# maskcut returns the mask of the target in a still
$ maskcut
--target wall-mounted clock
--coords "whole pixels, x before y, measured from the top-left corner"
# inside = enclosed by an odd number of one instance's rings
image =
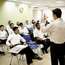
[[[21,13],[23,13],[23,8],[21,6],[19,9],[20,14]]]

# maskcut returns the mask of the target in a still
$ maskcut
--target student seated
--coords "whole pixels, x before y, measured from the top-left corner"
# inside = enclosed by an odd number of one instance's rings
[[[29,29],[31,28],[31,25],[27,19],[25,22],[25,27]]]
[[[13,28],[14,34],[9,35],[8,39],[7,40],[6,44],[12,48],[18,45],[25,45],[26,43],[25,39],[21,36],[20,37],[18,27],[15,27]],[[32,63],[32,59],[37,59],[41,60],[41,58],[36,54],[28,47],[25,48],[18,53],[21,54],[26,54],[27,64],[30,65]],[[23,44],[21,44],[22,41]]]
[[[46,38],[45,38],[43,33],[41,31],[40,24],[38,23],[36,23],[36,28],[33,32],[33,34],[35,39],[38,44],[43,44],[42,52],[44,53],[44,52],[48,53],[47,48],[47,43],[45,42]]]
[[[4,25],[0,25],[0,45],[5,44],[6,44],[6,42],[8,35],[5,29],[4,30]],[[4,52],[3,49],[2,51]]]
[[[8,24],[5,29],[6,29],[6,31],[10,29],[10,24],[12,23],[9,19]]]
[[[10,23],[8,28],[6,28],[7,31],[9,35],[15,33],[13,31],[14,23]]]
[[[8,24],[6,27],[8,30],[10,27],[11,22],[12,23],[9,19]]]
[[[28,29],[22,24],[24,23],[20,23],[19,26],[19,30],[20,34],[23,34],[28,35],[29,33]]]
[[[34,41],[34,39],[33,32],[36,26],[36,21],[32,20],[29,28],[28,29],[30,35],[33,41]]]

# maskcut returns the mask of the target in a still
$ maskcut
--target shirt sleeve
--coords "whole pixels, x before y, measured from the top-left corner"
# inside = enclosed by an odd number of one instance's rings
[[[38,37],[38,34],[36,30],[34,30],[33,33],[34,37]]]
[[[9,35],[6,42],[6,45],[9,46],[11,45],[10,40],[11,42],[12,37],[13,36]]]
[[[46,27],[45,26],[42,30],[42,32],[51,32],[51,31],[53,27],[53,23],[48,24]]]
[[[6,34],[6,38],[8,38],[8,34],[6,30],[5,29]]]
[[[25,26],[25,32],[28,33],[30,32],[28,30]]]
[[[25,43],[26,43],[26,40],[21,36],[20,35],[20,40]]]

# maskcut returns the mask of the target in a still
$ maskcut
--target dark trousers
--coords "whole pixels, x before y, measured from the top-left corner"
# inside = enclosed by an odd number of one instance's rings
[[[27,64],[33,63],[32,62],[33,57],[34,59],[35,54],[29,47],[27,47],[21,51],[20,54],[26,54]]]
[[[0,39],[0,44],[6,44],[6,39],[4,40]]]
[[[64,49],[65,50],[64,46],[65,48],[65,43],[63,44],[56,44],[52,42],[51,43],[50,51],[51,53],[51,65],[58,65],[58,60],[60,65],[65,65],[64,62],[64,51],[65,53]]]
[[[4,45],[6,45],[6,39],[4,40],[0,39],[0,48],[1,46],[3,51],[0,51],[0,54],[4,54],[3,44]]]
[[[43,46],[42,50],[44,53],[44,50],[47,54],[48,51],[47,50],[50,45],[49,40],[50,39],[42,40],[37,40],[36,38],[36,42],[39,44],[42,44]]]
[[[26,56],[27,63],[28,65],[32,63],[32,59],[34,59],[37,55],[38,57],[38,55],[34,53],[30,47],[27,47],[25,48],[18,53],[18,54],[22,54],[20,55],[25,54]],[[21,44],[17,44],[11,47],[9,48],[12,48],[18,45],[19,45]],[[15,53],[14,55],[16,55]]]

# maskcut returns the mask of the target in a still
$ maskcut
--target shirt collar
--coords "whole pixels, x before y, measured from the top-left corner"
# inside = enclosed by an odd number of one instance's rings
[[[54,21],[57,23],[61,21],[63,21],[62,18],[59,18]]]

